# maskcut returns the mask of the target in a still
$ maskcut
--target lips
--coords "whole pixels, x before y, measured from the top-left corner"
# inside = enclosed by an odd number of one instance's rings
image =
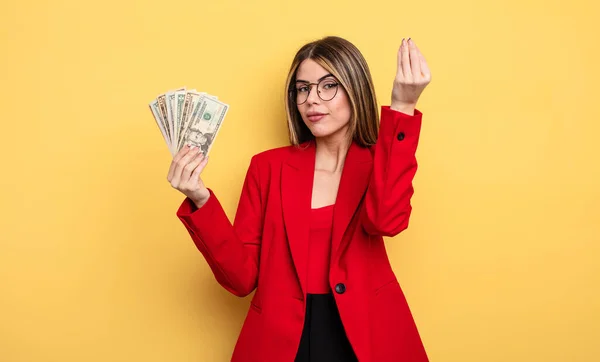
[[[308,112],[306,116],[307,116],[307,119],[311,122],[316,122],[322,119],[326,114],[318,112]]]

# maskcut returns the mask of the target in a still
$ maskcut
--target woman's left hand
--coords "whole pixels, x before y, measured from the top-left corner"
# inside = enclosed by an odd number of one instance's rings
[[[407,113],[413,114],[419,97],[425,88],[431,82],[431,73],[424,57],[419,50],[413,40],[406,41],[404,38],[398,52],[398,66],[393,88],[392,93],[392,100],[390,108]]]

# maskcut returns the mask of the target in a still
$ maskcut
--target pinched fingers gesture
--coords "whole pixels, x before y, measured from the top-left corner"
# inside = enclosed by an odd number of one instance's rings
[[[398,65],[392,93],[392,105],[416,105],[419,98],[424,89],[431,82],[431,73],[427,63],[424,57],[417,46],[414,41],[409,38],[407,42],[404,38],[398,52]]]

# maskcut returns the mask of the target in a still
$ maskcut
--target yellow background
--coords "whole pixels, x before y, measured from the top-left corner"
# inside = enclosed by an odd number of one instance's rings
[[[434,77],[418,104],[424,118],[410,229],[388,242],[391,261],[406,294],[432,361],[467,362],[591,362],[600,360],[600,171],[600,147],[598,5],[591,1],[357,1],[105,1],[3,1],[0,10],[0,102],[2,106],[0,252],[0,362],[83,361],[227,361],[231,353],[250,300],[231,296],[218,285],[175,213],[183,197],[165,180],[171,157],[147,106],[150,101],[165,90],[185,86],[214,94],[231,106],[203,176],[233,218],[248,161],[255,152],[287,144],[282,87],[295,50],[305,43],[328,34],[341,35],[358,45],[371,66],[380,103],[388,105],[396,64],[396,51],[402,37],[414,37],[428,61]]]

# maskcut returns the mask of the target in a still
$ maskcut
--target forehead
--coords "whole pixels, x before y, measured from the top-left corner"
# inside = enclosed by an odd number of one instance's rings
[[[296,79],[301,80],[305,80],[311,82],[315,82],[322,77],[330,73],[329,71],[328,71],[312,59],[306,59],[298,67],[296,75]]]

